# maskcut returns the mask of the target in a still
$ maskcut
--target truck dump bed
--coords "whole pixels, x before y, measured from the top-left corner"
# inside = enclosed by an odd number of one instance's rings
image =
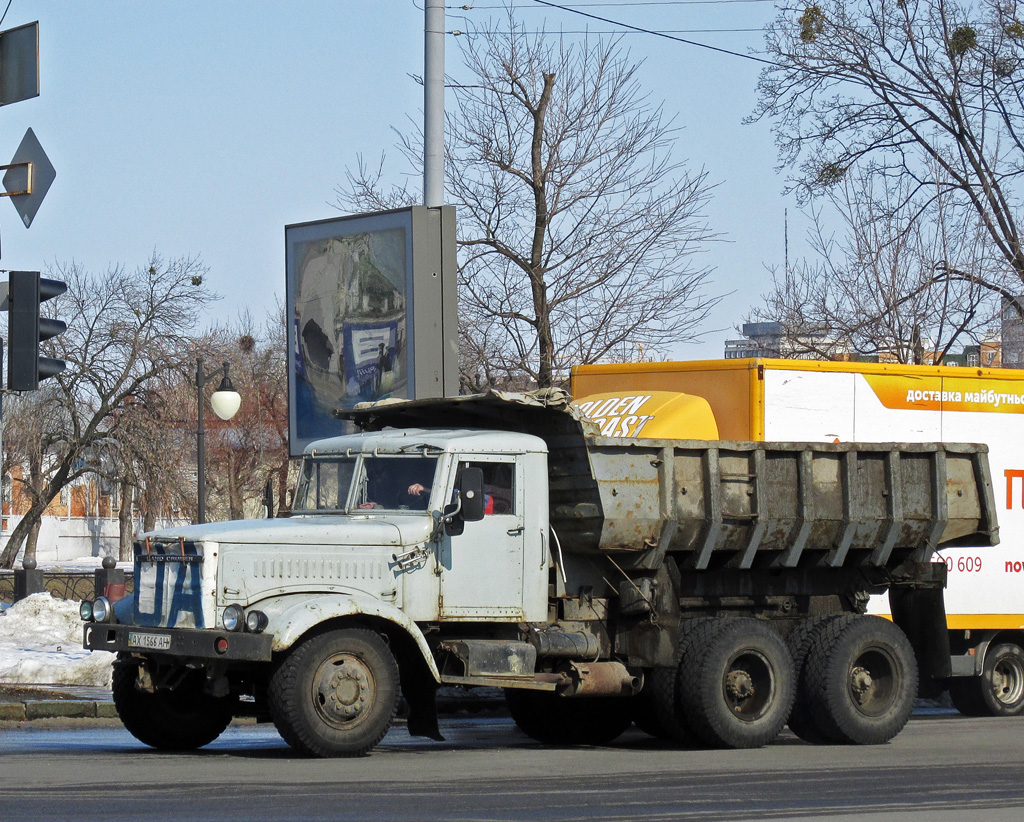
[[[385,425],[489,428],[534,433],[549,444],[550,522],[564,552],[625,555],[634,567],[656,568],[668,552],[676,555],[684,569],[865,566],[894,567],[909,559],[927,563],[935,549],[965,543],[999,543],[986,445],[960,444],[769,443],[605,438],[593,435],[594,429],[568,405],[567,394],[553,391],[541,396],[493,393],[445,399],[378,403],[340,414],[371,430]]]
[[[717,442],[588,438],[588,451],[600,498],[599,512],[563,500],[551,518],[564,541],[593,550],[670,552],[682,554],[685,566],[699,570],[711,567],[891,566],[907,559],[928,562],[935,548],[981,538],[990,544],[998,542],[986,446],[950,444],[855,444]]]

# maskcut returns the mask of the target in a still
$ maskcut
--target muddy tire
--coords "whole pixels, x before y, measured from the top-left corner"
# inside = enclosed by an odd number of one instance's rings
[[[709,746],[721,748],[757,748],[773,742],[785,725],[792,709],[795,690],[795,675],[792,657],[783,639],[765,622],[747,617],[723,621],[704,646],[683,660],[680,669],[679,687],[684,717],[696,736]]]
[[[950,681],[949,691],[954,705],[960,713],[969,716],[1017,716],[1024,713],[1024,649],[1014,643],[1003,643],[989,648],[985,658],[984,669],[981,676],[958,678]]]
[[[800,738],[813,744],[823,744],[838,741],[829,737],[827,731],[818,725],[811,710],[806,675],[808,655],[816,635],[828,625],[838,619],[848,620],[854,617],[839,615],[827,615],[803,619],[787,640],[787,645],[793,658],[796,677],[796,695],[788,722],[789,728]]]
[[[393,655],[380,635],[367,629],[341,629],[315,635],[300,644],[276,668],[269,684],[269,703],[272,720],[281,736],[293,749],[306,756],[325,757],[353,757],[366,755],[384,736],[391,727],[399,702],[399,670]]]
[[[646,674],[644,690],[632,700],[633,706],[633,722],[642,732],[659,739],[672,739],[658,718],[658,713],[654,707],[653,687],[650,683],[653,676],[660,676],[665,669],[650,669]]]
[[[146,693],[135,688],[139,665],[120,660],[114,665],[112,691],[114,704],[124,726],[136,739],[153,748],[169,751],[189,751],[203,747],[218,738],[231,721],[237,699],[231,697],[215,698],[203,693],[203,675],[201,671],[191,672],[173,691],[158,690],[154,693]]]
[[[596,697],[568,698],[545,692],[522,689],[506,689],[505,696],[510,713],[517,726],[530,738],[547,745],[606,745],[619,737],[633,723],[632,698]]]
[[[691,664],[693,657],[701,652],[715,634],[730,620],[726,618],[699,617],[685,621],[680,629],[678,648],[675,659],[675,666],[671,668],[655,668],[647,678],[641,697],[648,700],[650,715],[647,719],[647,727],[641,728],[655,737],[671,740],[690,747],[701,744],[684,713],[680,690],[680,672],[683,667]]]
[[[917,696],[918,673],[913,649],[903,632],[893,623],[876,616],[857,616],[832,621],[814,635],[808,655],[806,669],[807,696],[815,723],[830,740],[850,744],[883,744],[896,736],[908,721]]]
[[[638,721],[638,726],[647,733],[660,739],[671,740],[687,745],[693,744],[692,732],[686,725],[678,699],[677,679],[678,669],[658,667],[652,670],[645,682],[645,689],[640,698],[646,700],[646,716],[642,717],[643,725]]]

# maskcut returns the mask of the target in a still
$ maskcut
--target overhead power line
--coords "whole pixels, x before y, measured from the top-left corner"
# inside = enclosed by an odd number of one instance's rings
[[[607,34],[613,35],[638,34],[647,34],[647,32],[628,29],[624,30],[620,29],[600,30],[595,29],[577,30],[564,29],[558,28],[558,35],[583,35],[590,34],[594,35]],[[764,30],[760,28],[740,28],[722,29],[709,28],[705,29],[671,30],[660,32],[664,34],[731,33],[758,33]],[[551,32],[543,31],[524,31],[523,34],[546,34]],[[465,31],[455,30],[450,33],[457,35],[470,34]]]
[[[647,29],[585,12],[578,9],[545,0],[533,0],[537,4],[557,9],[609,24],[614,26],[618,26],[638,32],[660,37],[696,47],[746,59],[770,66],[777,66],[774,62],[748,54],[742,53],[679,37],[668,33],[655,30]]]
[[[564,4],[564,9],[578,9],[606,7],[661,6],[712,5],[719,5],[743,3],[774,3],[778,0],[640,0],[636,2],[600,2],[573,4]],[[483,9],[530,8],[530,3],[514,4],[496,4],[492,5],[470,4],[447,7],[453,9],[470,10]]]

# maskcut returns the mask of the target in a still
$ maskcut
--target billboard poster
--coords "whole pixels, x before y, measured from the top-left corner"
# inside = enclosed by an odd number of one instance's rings
[[[292,454],[297,454],[313,439],[345,433],[345,424],[332,416],[333,409],[353,407],[358,402],[413,395],[410,300],[412,295],[412,211],[402,210],[286,226],[286,275],[289,322],[289,423]]]

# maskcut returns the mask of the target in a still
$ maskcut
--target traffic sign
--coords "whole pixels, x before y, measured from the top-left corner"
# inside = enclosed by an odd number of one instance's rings
[[[0,32],[0,106],[22,101],[39,95],[38,28],[38,21],[5,31]]]
[[[0,170],[7,169],[2,181],[3,189],[0,196],[9,196],[27,228],[31,225],[41,203],[56,176],[55,170],[31,128],[29,128],[10,163],[5,166],[0,166]]]

